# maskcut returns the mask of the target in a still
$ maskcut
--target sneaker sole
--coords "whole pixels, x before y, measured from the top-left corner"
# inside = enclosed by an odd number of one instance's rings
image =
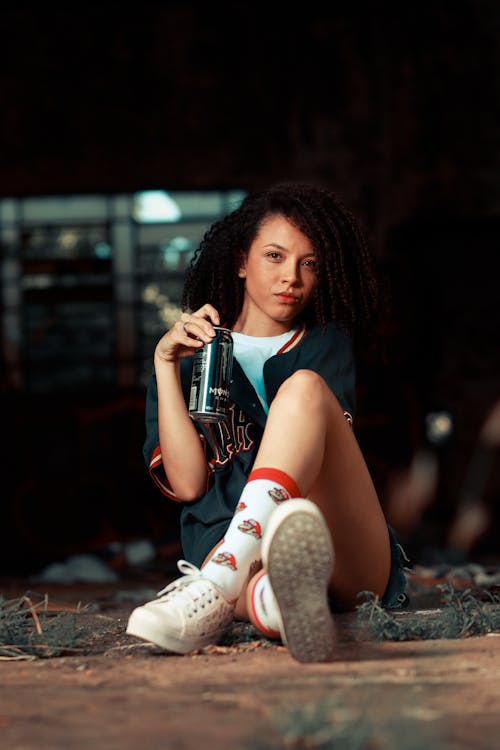
[[[322,515],[315,505],[308,500],[296,499],[286,502],[273,513],[263,542],[262,555],[263,565],[267,569],[272,588],[280,609],[282,622],[282,639],[293,657],[300,662],[323,662],[333,660],[335,641],[335,629],[327,595],[327,588],[333,568],[334,554],[330,534]]]
[[[212,634],[204,639],[199,637],[195,643],[173,637],[165,633],[164,626],[146,607],[139,607],[131,613],[127,626],[126,633],[155,644],[166,650],[180,654],[185,654],[212,644],[216,643],[218,638],[222,635],[222,630],[217,636]]]

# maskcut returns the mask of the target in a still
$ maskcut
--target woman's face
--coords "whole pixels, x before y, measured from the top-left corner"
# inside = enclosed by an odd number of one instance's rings
[[[233,330],[257,336],[277,335],[291,329],[294,321],[310,301],[318,282],[317,271],[317,261],[314,250],[308,238],[282,215],[274,215],[265,220],[251,245],[247,256],[243,259],[238,275],[245,280],[245,286],[243,306]]]

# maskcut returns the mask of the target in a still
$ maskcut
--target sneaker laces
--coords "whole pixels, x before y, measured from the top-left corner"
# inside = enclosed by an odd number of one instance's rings
[[[205,607],[204,600],[207,599],[207,603],[212,603],[212,596],[218,599],[220,595],[217,590],[214,583],[204,576],[201,570],[193,564],[185,560],[179,560],[177,564],[178,570],[185,575],[170,583],[165,588],[158,592],[157,597],[165,601],[175,597],[187,604],[190,612],[196,613],[198,606]]]

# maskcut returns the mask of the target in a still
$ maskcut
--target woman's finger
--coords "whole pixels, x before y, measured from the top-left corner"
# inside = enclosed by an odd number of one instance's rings
[[[192,313],[192,316],[206,318],[207,316],[214,325],[220,325],[220,317],[218,312],[211,304],[207,303],[200,308],[196,311]]]
[[[182,313],[180,320],[183,332],[191,336],[202,338],[205,342],[209,342],[215,335],[212,318],[218,319],[217,311],[212,306],[207,304],[194,313],[190,314],[186,312]],[[209,314],[211,319],[206,319]]]
[[[179,321],[174,325],[178,333],[181,337],[183,343],[189,346],[193,346],[193,339],[197,339],[203,342],[207,343],[211,341],[215,333],[210,322],[205,319],[200,318],[193,315],[189,315],[184,313]]]

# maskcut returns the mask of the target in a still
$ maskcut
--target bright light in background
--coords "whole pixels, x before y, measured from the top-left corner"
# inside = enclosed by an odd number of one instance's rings
[[[109,244],[101,241],[95,244],[94,250],[95,254],[99,259],[104,260],[111,258],[112,253],[111,248]]]
[[[452,415],[446,411],[428,413],[425,420],[426,422],[426,430],[428,441],[436,445],[442,444],[448,440],[452,434],[454,428]]]
[[[190,257],[194,249],[194,245],[188,238],[181,236],[176,236],[166,243],[160,243],[160,250],[162,254],[165,267],[172,269],[181,269],[186,266],[188,256]]]
[[[142,296],[143,301],[157,307],[160,320],[169,328],[178,320],[182,312],[180,305],[172,303],[166,294],[162,294],[159,285],[155,284],[149,284],[143,289]]]
[[[65,229],[60,232],[59,237],[59,243],[65,250],[70,251],[75,249],[78,243],[79,237],[78,233],[69,229]]]
[[[154,190],[150,191],[145,191],[134,194],[132,214],[134,219],[140,223],[170,223],[179,221],[181,217],[181,211],[178,205],[171,197],[167,191],[159,190]]]

